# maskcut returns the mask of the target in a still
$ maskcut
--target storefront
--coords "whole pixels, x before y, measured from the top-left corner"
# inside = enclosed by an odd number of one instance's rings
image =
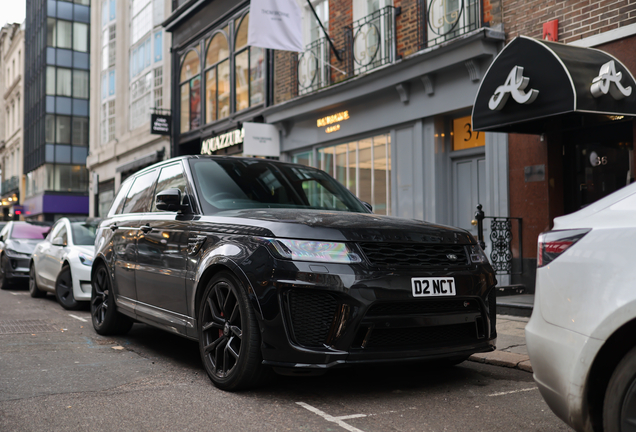
[[[172,99],[173,122],[172,151],[173,156],[195,154],[244,155],[241,133],[245,122],[263,123],[262,112],[271,100],[271,90],[268,85],[271,67],[271,53],[267,50],[247,45],[247,32],[249,20],[249,2],[237,2],[229,0],[220,0],[213,2],[199,2],[192,8],[190,3],[179,2],[173,13],[164,24],[166,30],[172,33],[173,76],[172,93],[177,96]]]
[[[524,218],[528,223],[524,225],[524,256],[530,261],[536,254],[536,241],[539,233],[551,228],[554,218],[580,209],[634,181],[634,137],[636,109],[636,82],[627,67],[617,58],[601,50],[574,46],[522,37],[518,37],[509,43],[496,58],[485,75],[476,98],[472,116],[474,129],[480,131],[510,132],[510,153],[511,215]],[[537,263],[529,262],[527,267],[534,268]]]
[[[264,114],[266,122],[278,125],[281,130],[281,150],[283,159],[320,168],[328,172],[362,200],[372,205],[375,213],[416,219],[462,227],[476,234],[476,229],[472,224],[476,207],[480,202],[489,215],[508,216],[507,134],[473,132],[470,119],[471,108],[482,74],[497,54],[502,39],[489,32],[474,32],[460,44],[406,59],[372,73],[358,76],[316,92],[267,109]]]

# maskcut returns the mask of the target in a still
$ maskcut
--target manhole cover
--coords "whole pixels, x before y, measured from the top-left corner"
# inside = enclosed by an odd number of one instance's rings
[[[56,325],[44,320],[5,320],[0,322],[0,335],[12,334],[27,333],[55,332],[59,330]]]

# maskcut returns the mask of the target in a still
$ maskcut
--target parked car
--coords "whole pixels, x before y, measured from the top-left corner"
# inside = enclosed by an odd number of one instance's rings
[[[31,259],[31,255],[36,245],[45,238],[50,229],[50,225],[44,224],[21,221],[9,221],[0,231],[0,289],[6,289],[18,282],[27,282],[29,277],[29,263]]]
[[[534,372],[534,377],[545,400],[554,412],[577,431],[604,431],[608,432],[633,430],[636,420],[636,301],[634,251],[636,240],[636,184],[631,184],[575,213],[555,219],[554,230],[541,234],[538,243],[538,262],[534,310],[526,330],[527,346]]]
[[[45,240],[38,243],[33,253],[29,268],[29,289],[31,297],[42,297],[48,292],[54,293],[61,306],[69,310],[75,310],[83,307],[84,303],[89,301],[91,297],[91,288],[90,277],[94,251],[95,233],[100,220],[87,220],[73,221],[67,218],[61,218],[56,222]]]
[[[145,169],[124,181],[108,215],[98,229],[92,276],[91,314],[94,327],[99,334],[127,333],[135,320],[199,341],[201,359],[210,378],[220,389],[235,390],[258,384],[271,368],[281,373],[318,372],[349,364],[433,360],[455,365],[474,353],[494,350],[496,337],[495,322],[494,273],[484,253],[468,231],[419,221],[372,214],[353,194],[323,171],[300,165],[250,158],[191,156],[168,160]]]

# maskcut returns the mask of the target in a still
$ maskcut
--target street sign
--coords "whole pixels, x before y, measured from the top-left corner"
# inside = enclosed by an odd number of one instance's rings
[[[171,115],[151,114],[151,134],[166,135],[171,135]]]

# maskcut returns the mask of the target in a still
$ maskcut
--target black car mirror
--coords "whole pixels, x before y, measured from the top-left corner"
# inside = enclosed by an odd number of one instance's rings
[[[373,208],[372,205],[367,202],[363,201],[361,201],[365,208],[369,210],[371,212],[373,212]]]
[[[58,246],[62,247],[65,246],[64,241],[62,237],[57,237],[53,239],[51,243],[54,246]]]
[[[176,188],[171,188],[160,192],[156,196],[156,206],[158,210],[167,211],[181,211],[189,207],[181,203],[181,191]]]

